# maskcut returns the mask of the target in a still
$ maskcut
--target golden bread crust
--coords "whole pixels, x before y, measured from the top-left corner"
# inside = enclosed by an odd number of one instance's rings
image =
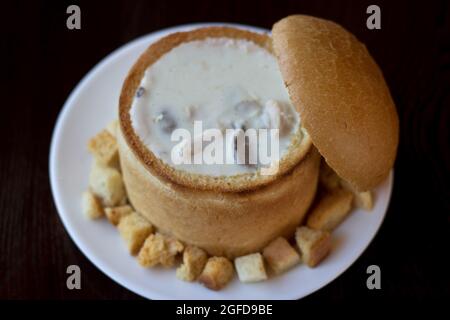
[[[258,170],[257,174],[250,173],[231,176],[211,176],[191,173],[175,169],[158,158],[144,145],[133,129],[129,112],[134,97],[146,69],[158,60],[163,55],[182,43],[197,40],[202,40],[207,38],[222,37],[234,39],[242,39],[251,41],[272,53],[271,39],[268,35],[227,27],[208,27],[185,32],[174,33],[163,38],[151,45],[140,57],[131,69],[123,85],[119,103],[119,115],[120,127],[128,144],[137,157],[149,170],[178,184],[201,190],[211,190],[223,192],[233,192],[249,190],[263,186],[275,180],[293,168],[308,152],[312,145],[311,141],[307,133],[301,127],[296,133],[289,149],[279,163],[279,169],[277,173],[272,175],[261,175]]]
[[[395,106],[381,71],[363,44],[358,41],[356,37],[334,22],[308,16],[294,15],[281,20],[274,25],[272,30],[274,51],[277,57],[283,77],[293,103],[301,115],[302,122],[314,144],[326,161],[341,177],[349,182],[360,191],[371,189],[385,179],[394,163],[398,143],[399,127]]]

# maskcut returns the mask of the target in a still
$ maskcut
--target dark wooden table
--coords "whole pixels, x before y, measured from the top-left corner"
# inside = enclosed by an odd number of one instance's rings
[[[409,1],[253,1],[202,1],[197,3],[169,1],[74,2],[80,4],[82,15],[82,28],[77,32],[66,28],[66,8],[70,3],[59,2],[2,3],[1,34],[2,85],[0,131],[2,139],[0,157],[0,299],[141,299],[111,280],[90,263],[70,239],[57,214],[50,190],[48,170],[49,144],[56,118],[67,96],[84,75],[102,58],[116,48],[141,35],[163,28],[186,23],[212,21],[234,22],[270,28],[275,21],[289,14],[304,13],[334,20],[353,32],[365,43],[383,71],[397,105],[401,126],[401,140],[395,170],[395,182],[392,200],[385,222],[375,239],[357,262],[335,281],[306,299],[310,301],[332,302],[359,299],[370,301],[424,300],[449,297],[450,152],[450,9],[448,1],[413,3]],[[66,267],[71,264],[80,265],[82,272],[82,290],[66,290]],[[382,30],[367,30],[366,25],[366,7],[371,4],[379,4],[382,14]],[[366,287],[366,267],[372,264],[380,265],[382,273],[382,289],[369,291]]]

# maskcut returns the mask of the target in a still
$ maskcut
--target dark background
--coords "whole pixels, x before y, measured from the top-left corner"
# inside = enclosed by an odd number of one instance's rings
[[[343,25],[365,43],[383,71],[397,106],[401,127],[400,145],[396,162],[394,192],[386,219],[376,238],[355,264],[331,284],[305,299],[309,301],[332,302],[361,300],[380,301],[449,299],[449,282],[450,165],[450,7],[447,1],[428,1],[420,3],[409,1],[254,1],[235,1],[184,1],[179,3],[175,1],[65,2],[2,2],[1,17],[1,67],[0,169],[0,299],[141,299],[111,280],[89,262],[72,241],[61,224],[52,199],[48,174],[48,157],[51,134],[59,111],[72,89],[93,66],[108,53],[138,36],[163,28],[191,22],[235,22],[269,28],[279,19],[289,14],[300,13],[331,19]],[[66,267],[72,264],[80,265],[82,272],[82,290],[69,291],[66,287]],[[382,273],[382,290],[369,291],[366,287],[366,267],[372,264],[380,265]],[[382,30],[366,29],[366,7],[374,3],[381,7]],[[81,8],[81,30],[67,30],[66,25],[66,9],[69,4],[78,4]]]

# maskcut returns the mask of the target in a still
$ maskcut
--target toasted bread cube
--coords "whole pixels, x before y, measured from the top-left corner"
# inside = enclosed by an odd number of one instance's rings
[[[88,148],[98,162],[106,166],[109,166],[117,168],[119,163],[118,148],[116,139],[111,133],[106,130],[103,130],[91,139],[88,143]]]
[[[373,207],[373,195],[371,191],[367,191],[361,192],[357,190],[349,183],[344,180],[341,180],[341,183],[342,187],[353,193],[354,197],[353,199],[353,203],[355,207],[370,211]]]
[[[208,288],[212,290],[219,290],[223,288],[232,280],[234,272],[233,265],[227,258],[223,257],[212,257],[208,259],[208,260],[200,276],[199,275],[198,281]]]
[[[290,245],[286,239],[282,237],[278,237],[278,238],[272,241],[268,246],[263,249],[263,255],[267,263],[270,268],[275,274],[279,274],[286,271],[294,266],[300,262],[300,257],[296,250]]]
[[[300,250],[302,257],[303,262],[307,264],[310,267],[314,267],[326,257],[329,252],[331,247],[330,234],[326,231],[318,230],[314,230],[304,226],[301,227],[297,228],[295,236],[296,242]]]
[[[108,219],[112,225],[117,226],[122,218],[127,215],[133,212],[133,209],[128,205],[123,205],[125,206],[112,207],[108,207],[104,209],[105,214]]]
[[[371,191],[366,191],[364,192],[358,192],[354,194],[354,198],[353,202],[356,207],[361,208],[368,211],[372,210],[374,205],[373,200],[373,195]]]
[[[122,204],[126,201],[126,193],[121,174],[118,170],[113,168],[104,166],[98,162],[94,161],[91,170],[89,179],[89,183],[91,191],[98,197],[102,200],[103,205],[106,207],[113,207],[117,205]]]
[[[118,129],[118,124],[119,126],[118,120],[113,120],[107,125],[106,130],[115,138],[116,138]]]
[[[87,217],[91,219],[97,219],[103,216],[104,214],[102,206],[100,201],[91,191],[87,191],[82,194],[82,210],[86,217]]]
[[[184,249],[183,255],[183,264],[177,269],[176,273],[176,277],[184,281],[192,281],[196,280],[201,273],[208,259],[207,253],[203,250],[197,247],[193,246],[189,246]]]
[[[177,254],[182,252],[184,248],[183,244],[179,241],[172,238],[167,237],[159,233],[155,233],[157,234],[152,234],[145,240],[144,244],[139,252],[138,259],[139,264],[144,267],[151,267],[155,266],[159,264],[165,267],[171,267],[175,265],[176,259]]]
[[[264,264],[263,257],[260,253],[256,253],[236,258],[234,262],[236,271],[241,282],[256,282],[266,280],[267,276]]]
[[[143,244],[145,240],[153,231],[153,225],[149,222],[139,214],[135,212],[132,212],[121,219],[118,225],[118,229],[120,234],[125,241],[129,250],[132,255],[136,255],[139,251]]]
[[[320,230],[331,231],[333,230],[346,218],[350,211],[352,206],[353,194],[350,192],[341,188],[337,188],[325,194],[313,208],[308,217],[306,225],[311,228]]]
[[[341,180],[334,170],[324,161],[326,160],[322,160],[320,171],[319,178],[320,183],[328,190],[332,190],[338,188],[340,185],[340,180]]]

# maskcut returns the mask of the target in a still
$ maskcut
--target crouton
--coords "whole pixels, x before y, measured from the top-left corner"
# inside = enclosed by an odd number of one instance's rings
[[[322,160],[320,171],[319,180],[321,185],[325,187],[325,189],[330,190],[337,189],[340,185],[340,180],[341,180],[337,174],[335,172],[325,161],[326,160]]]
[[[153,225],[149,222],[139,214],[135,212],[132,212],[121,219],[118,225],[118,229],[120,234],[125,241],[129,250],[132,255],[136,255],[139,251],[143,244],[145,240],[153,231]]]
[[[314,267],[326,257],[329,252],[331,247],[330,236],[328,232],[320,230],[314,230],[304,226],[297,228],[295,236],[296,241],[297,245],[300,250],[302,257],[303,262],[307,264],[310,267]]]
[[[176,277],[184,281],[192,281],[196,280],[201,273],[208,259],[207,253],[203,250],[197,247],[193,246],[189,246],[184,249],[183,255],[183,264],[177,269],[176,273]]]
[[[106,167],[95,161],[94,162],[91,169],[89,180],[90,189],[95,195],[101,199],[103,206],[108,207],[113,207],[117,205],[124,204],[126,201],[126,193],[121,174],[118,170],[110,167]]]
[[[104,165],[113,167],[118,168],[119,164],[118,148],[116,139],[111,133],[106,130],[103,130],[95,136],[89,140],[88,145],[88,149],[95,158],[95,160]]]
[[[234,274],[233,265],[227,258],[223,257],[212,257],[208,259],[208,260],[200,276],[199,275],[198,281],[206,287],[212,290],[219,290],[226,286],[232,279]]]
[[[144,244],[139,252],[138,257],[138,261],[141,266],[146,267],[151,267],[155,266],[159,264],[165,267],[170,267],[175,265],[176,259],[177,254],[183,251],[184,247],[181,242],[172,238],[167,237],[159,233],[155,233],[157,234],[152,234],[145,240]]]
[[[118,129],[118,124],[119,126],[118,120],[113,120],[107,125],[106,130],[115,138],[116,138]]]
[[[358,192],[354,194],[354,197],[353,202],[356,208],[357,207],[369,211],[373,209],[373,193],[370,191],[366,191],[364,192]]]
[[[352,186],[347,182],[341,179],[341,183],[342,187],[349,191],[353,193],[354,197],[353,199],[353,203],[355,207],[370,211],[373,207],[373,195],[371,191],[367,191],[361,192],[358,191]]]
[[[88,191],[87,191],[82,194],[82,210],[86,217],[90,218],[91,219],[96,219],[102,217],[104,214],[102,206],[100,201],[92,192]]]
[[[104,209],[105,214],[107,218],[110,222],[112,225],[117,226],[122,218],[127,215],[131,213],[132,213],[133,209],[128,205],[123,205],[125,206],[112,207],[108,207]]]
[[[255,253],[236,258],[234,262],[236,271],[241,282],[255,282],[264,280],[268,279],[264,265],[263,256],[259,253]]]
[[[367,210],[371,210],[373,207],[373,195],[371,191],[367,191],[361,192],[355,189],[351,184],[344,180],[340,178],[332,168],[323,160],[321,166],[319,179],[322,186],[324,186],[327,190],[331,191],[340,187],[342,187],[347,190],[353,193],[353,206],[360,208]]]
[[[325,194],[313,208],[308,217],[306,225],[311,228],[320,230],[331,231],[335,229],[347,216],[351,210],[352,204],[353,194],[345,189],[337,188]]]
[[[290,245],[286,239],[282,237],[278,237],[278,238],[274,240],[267,246],[263,250],[263,255],[267,263],[270,268],[275,274],[279,274],[291,268],[300,262],[300,257],[296,250]]]

